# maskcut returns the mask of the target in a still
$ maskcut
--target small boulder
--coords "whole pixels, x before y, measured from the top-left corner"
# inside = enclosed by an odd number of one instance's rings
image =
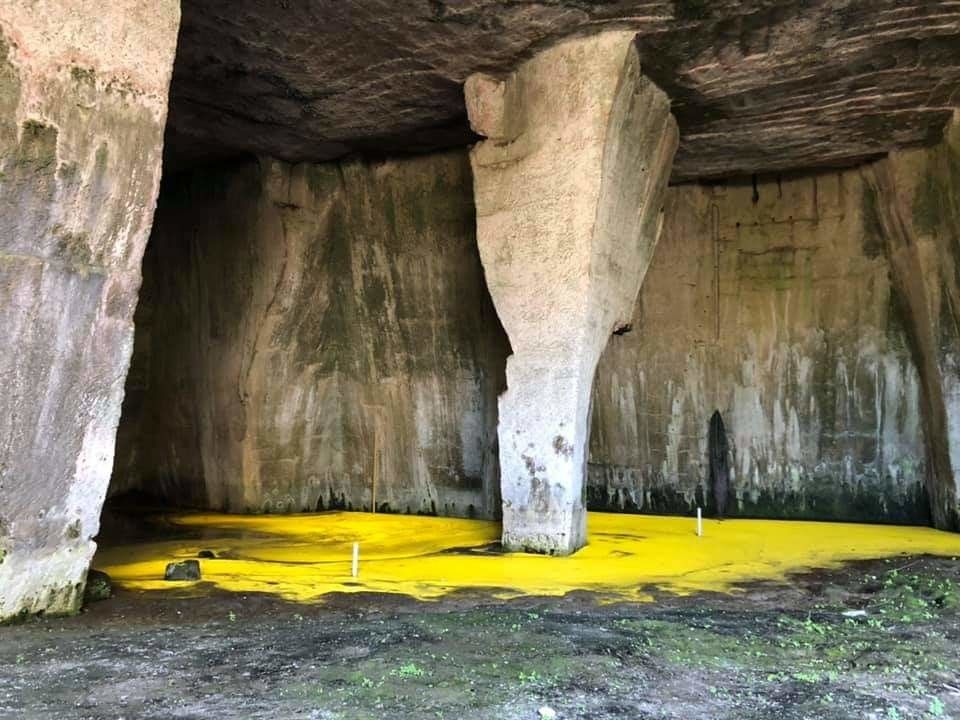
[[[202,549],[197,553],[197,557],[201,559],[215,559],[216,557],[214,551],[206,549]]]
[[[112,583],[111,579],[107,573],[93,569],[90,569],[87,574],[84,596],[84,603],[89,603],[109,599],[112,594]]]
[[[198,560],[191,559],[182,561],[169,563],[166,567],[164,579],[168,581],[195,581],[201,579],[200,565]]]

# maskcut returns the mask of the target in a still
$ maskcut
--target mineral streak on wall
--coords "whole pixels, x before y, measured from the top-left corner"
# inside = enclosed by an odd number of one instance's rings
[[[163,191],[145,266],[146,283],[137,316],[138,332],[111,492],[137,488],[171,503],[241,512],[284,512],[335,508],[370,509],[375,491],[378,509],[398,512],[493,517],[499,506],[495,401],[502,388],[507,343],[487,294],[476,246],[469,163],[463,151],[397,161],[316,165],[252,161],[217,170],[172,178]]]
[[[760,516],[927,522],[933,497],[933,516],[940,528],[956,525],[956,438],[960,437],[960,393],[958,389],[957,250],[960,239],[960,167],[956,122],[937,147],[893,154],[889,160],[846,172],[764,178],[759,181],[673,188],[664,231],[633,316],[633,331],[613,339],[601,361],[595,391],[589,491],[591,507],[674,513],[713,503],[706,480],[708,418],[720,408],[731,437],[734,498],[730,512]]]
[[[0,620],[20,612],[70,612],[78,606],[109,479],[124,381],[133,339],[132,319],[140,280],[140,260],[149,234],[159,179],[168,90],[179,24],[179,1],[5,0],[0,6],[0,389]]]

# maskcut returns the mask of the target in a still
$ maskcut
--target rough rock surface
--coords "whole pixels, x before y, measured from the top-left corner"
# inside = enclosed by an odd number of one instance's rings
[[[614,25],[639,32],[644,70],[669,94],[680,126],[681,143],[674,166],[674,180],[824,165],[849,165],[899,146],[926,141],[942,127],[953,105],[960,104],[960,6],[951,0],[638,0],[506,2],[497,0],[379,0],[268,2],[259,0],[183,0],[183,25],[171,103],[171,158],[180,164],[242,151],[266,154],[292,161],[330,159],[352,151],[395,154],[470,142],[461,85],[472,72],[508,74],[523,58],[573,33],[595,32]]]
[[[132,319],[140,280],[140,260],[150,229],[159,178],[168,89],[177,35],[179,4],[176,0],[97,2],[90,0],[5,0],[0,10],[0,379],[0,619],[22,612],[70,612],[78,607],[108,482],[125,375],[133,339]]]
[[[491,517],[499,508],[496,444],[496,397],[502,388],[507,344],[485,287],[475,241],[470,169],[465,152],[456,152],[400,161],[296,166],[265,160],[172,179],[161,194],[155,231],[145,260],[145,282],[137,319],[138,333],[119,438],[112,493],[136,488],[170,503],[239,511],[311,511],[329,508],[370,509],[375,491],[379,510]]]
[[[164,580],[171,581],[197,581],[201,579],[201,570],[199,561],[195,559],[182,560],[184,561],[171,562],[166,566],[164,574]]]
[[[492,299],[514,350],[507,363],[507,387],[499,402],[499,438],[504,547],[565,555],[586,543],[585,476],[591,392],[597,360],[612,331],[628,319],[656,243],[662,219],[662,202],[677,141],[677,130],[665,95],[642,75],[632,33],[610,32],[560,43],[529,60],[504,82],[476,75],[467,80],[467,101],[472,126],[486,138],[471,151],[477,212],[477,240]]]
[[[93,569],[89,569],[86,577],[83,601],[85,605],[91,603],[106,600],[112,596],[113,590],[112,580],[107,573]]]
[[[866,186],[865,205],[873,232],[881,234],[891,267],[892,283],[899,297],[921,382],[923,425],[928,439],[929,467],[925,478],[935,526],[960,531],[960,141],[960,113],[956,113],[939,146],[923,150],[896,153],[862,170]]]
[[[866,187],[873,170],[769,177],[709,186],[685,186],[668,189],[664,230],[627,327],[610,339],[599,365],[594,390],[587,505],[593,509],[681,512],[708,501],[706,478],[708,417],[721,408],[731,443],[736,498],[727,508],[731,515],[924,522],[930,517],[924,483],[936,451],[939,477],[955,478],[947,429],[960,415],[949,369],[956,346],[951,338],[956,215],[957,123],[944,147],[894,154],[888,194],[899,205],[923,266],[899,277],[926,279],[908,288],[930,308],[925,321],[914,313],[893,281],[892,247]],[[237,312],[238,300],[216,297],[244,272],[268,285],[276,278],[276,260],[251,250],[250,227],[277,227],[278,220],[258,221],[258,213],[292,213],[261,197],[259,169],[244,166],[172,182],[157,217],[157,240],[148,250],[136,348],[120,435],[114,490],[133,480],[173,500],[207,504],[203,464],[198,457],[198,407],[207,408],[211,438],[230,438],[234,412],[217,405],[235,403],[236,391],[208,392],[195,408],[189,367],[195,361],[190,316],[202,296],[211,306],[207,333]],[[391,274],[403,328],[434,325],[432,318],[459,317],[450,327],[467,326],[455,352],[465,382],[481,366],[489,373],[479,394],[485,409],[466,430],[455,411],[426,416],[434,434],[458,447],[462,437],[482,436],[491,458],[495,457],[496,395],[504,386],[499,371],[509,350],[480,278],[471,205],[471,179],[466,169],[447,179],[462,219],[445,230],[443,246],[458,249],[436,267],[441,274],[472,258],[456,292],[433,293],[430,301],[403,301],[428,262],[426,249]],[[368,508],[372,478],[373,434],[369,419],[343,414],[345,407],[363,408],[363,395],[353,388],[332,404],[331,441],[314,438],[313,443],[342,442],[350,462],[335,466],[330,484],[313,485],[310,474],[296,474],[290,487],[256,509],[280,510],[306,496],[305,508],[322,502]],[[354,359],[358,345],[381,333],[363,330],[385,307],[380,293],[355,291],[376,278],[354,268],[368,266],[366,242],[355,228],[358,264],[337,259],[321,241],[301,251],[305,265],[336,268],[345,300],[333,325],[348,337],[323,351]],[[425,476],[391,450],[382,483],[399,486],[391,510],[430,510],[431,497],[449,497],[436,469]],[[926,431],[924,385],[915,359],[918,322],[929,322],[926,343],[935,349],[933,407],[943,407],[940,424]],[[423,350],[423,343],[399,341],[374,351],[397,385],[404,384],[407,353]],[[494,473],[460,491],[454,512],[473,504],[479,514]],[[212,378],[240,333],[221,330],[205,370]],[[263,394],[263,416],[282,416],[279,393]],[[211,477],[241,483],[210,453]],[[408,423],[402,420],[399,440],[384,426],[383,445],[404,446]],[[225,208],[246,208],[233,225],[224,226]],[[380,392],[367,380],[347,385],[341,376],[341,386]],[[380,226],[372,201],[366,223]],[[155,360],[149,352],[152,338],[161,338]],[[148,431],[134,441],[144,412]],[[251,188],[225,194],[230,186]],[[175,189],[188,182],[198,190]]]
[[[766,179],[707,186],[684,185],[670,189],[665,227],[631,320],[632,331],[611,339],[597,369],[588,495],[593,508],[689,513],[696,505],[715,510],[708,482],[708,433],[711,414],[720,409],[731,449],[731,487],[735,494],[726,514],[922,522],[928,515],[922,480],[928,469],[921,418],[921,387],[907,337],[908,326],[891,284],[883,240],[864,213],[865,187],[857,170]]]
[[[960,218],[960,122],[953,121],[942,143],[929,149],[901,152],[857,170],[711,186],[671,188],[667,223],[633,316],[634,332],[613,339],[601,361],[595,391],[589,491],[591,507],[677,513],[713,503],[706,486],[708,420],[715,408],[723,412],[733,451],[734,514],[923,522],[931,516],[939,527],[956,528],[960,413],[957,324]]]

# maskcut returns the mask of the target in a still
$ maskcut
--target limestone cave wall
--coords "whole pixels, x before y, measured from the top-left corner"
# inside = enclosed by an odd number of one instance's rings
[[[889,157],[861,169],[866,188],[865,209],[872,231],[884,238],[893,285],[900,298],[923,390],[921,410],[930,462],[926,478],[933,524],[940,528],[960,531],[960,354],[960,170],[960,111],[945,128],[942,142],[932,147],[890,153]]]
[[[732,515],[928,523],[932,496],[938,526],[955,526],[956,503],[954,462],[958,412],[955,296],[960,165],[956,161],[956,122],[937,147],[902,152],[857,170],[675,187],[668,200],[666,225],[635,309],[631,331],[612,338],[601,361],[595,386],[588,494],[592,508],[675,513],[714,504],[708,481],[708,422],[715,408],[723,414],[732,450]]]
[[[295,166],[263,159],[172,178],[163,191],[147,260],[111,493],[137,489],[173,504],[256,512],[370,507],[375,484],[379,510],[489,516],[499,514],[496,402],[509,349],[486,288],[476,246],[472,183],[465,152],[387,162]],[[939,146],[898,153],[858,169],[669,188],[661,237],[628,326],[610,338],[595,378],[587,495],[591,509],[686,513],[698,504],[712,510],[707,463],[708,417],[720,409],[728,431],[733,471],[731,515],[927,523],[932,501],[938,526],[950,527],[956,512],[956,430],[960,409],[956,366],[958,209],[957,122]]]
[[[123,0],[113,3],[6,0],[0,5],[0,620],[20,612],[71,612],[78,607],[108,485],[125,376],[134,335],[132,321],[140,280],[140,260],[149,235],[159,181],[168,91],[179,22],[179,3],[171,0],[145,4]]]
[[[144,267],[145,282],[136,318],[138,333],[120,431],[111,494],[136,489],[166,502],[244,512],[310,511],[328,508],[370,509],[375,491],[378,510],[492,517],[500,510],[496,441],[496,397],[502,391],[507,342],[486,290],[475,241],[472,190],[467,154],[460,151],[400,161],[292,165],[263,159],[173,178],[164,186]]]

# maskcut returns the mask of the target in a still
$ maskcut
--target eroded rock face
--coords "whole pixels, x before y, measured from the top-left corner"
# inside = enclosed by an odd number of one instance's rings
[[[663,233],[631,320],[633,331],[611,339],[598,368],[591,445],[589,498],[594,507],[671,513],[688,512],[698,505],[714,512],[714,500],[708,482],[708,433],[711,414],[720,409],[731,449],[731,485],[736,495],[726,514],[923,522],[928,515],[922,480],[929,469],[922,424],[921,385],[908,340],[908,327],[891,284],[883,240],[864,213],[865,188],[858,171],[764,179],[755,186],[748,181],[712,186],[679,186],[670,190]]]
[[[70,612],[78,607],[111,470],[114,440],[133,335],[132,319],[140,280],[140,260],[150,230],[159,177],[168,89],[179,22],[179,4],[174,0],[145,3],[128,0],[112,3],[8,0],[0,8],[0,348],[0,588],[0,619],[22,612]]]
[[[328,180],[332,168],[247,163],[197,177],[167,194],[147,262],[144,291],[115,478],[117,491],[130,479],[176,502],[244,509],[242,450],[247,423],[257,423],[265,457],[250,478],[269,478],[273,466],[294,468],[283,483],[267,480],[251,496],[258,511],[337,506],[369,507],[374,457],[381,456],[386,503],[394,510],[435,510],[478,514],[498,481],[492,468],[471,489],[445,484],[443,468],[457,464],[470,438],[483,440],[492,460],[496,428],[495,397],[505,384],[497,373],[509,350],[481,281],[471,205],[472,186],[462,156],[458,162],[422,159],[419,172],[400,171],[407,163],[352,167],[341,181]],[[894,155],[881,188],[874,165],[848,172],[792,175],[668,189],[664,228],[638,300],[601,357],[594,391],[587,505],[595,509],[686,512],[699,503],[711,511],[706,465],[709,415],[720,408],[729,436],[735,500],[726,510],[733,515],[927,523],[930,489],[945,488],[935,501],[948,519],[953,469],[950,425],[959,415],[952,383],[955,221],[956,124],[941,147]],[[421,465],[410,431],[410,414],[452,453]],[[413,411],[400,389],[430,383],[448,411]],[[240,359],[260,383],[279,367],[279,375],[240,402]],[[894,208],[909,242],[897,244],[884,228],[880,207]],[[296,471],[297,454],[332,462],[327,476]],[[416,210],[444,239],[424,244]],[[377,432],[370,401],[394,408]],[[435,326],[439,354],[412,331]],[[272,177],[311,191],[276,193]],[[929,396],[916,359],[925,357],[934,394]],[[251,364],[249,343],[261,326],[261,351]],[[284,248],[295,267],[278,286]],[[423,187],[424,176],[443,176],[445,189]],[[938,425],[926,420],[926,403],[941,413]],[[386,216],[386,197],[392,198],[397,230]],[[460,409],[476,401],[483,413],[462,415]],[[457,284],[436,284],[466,267]],[[314,382],[325,394],[306,402]],[[400,200],[406,185],[420,201]],[[346,196],[359,193],[366,199],[352,206]],[[303,330],[278,332],[290,322]],[[264,311],[279,286],[273,311]],[[467,389],[487,372],[479,390]]]
[[[178,164],[241,152],[262,153],[292,161],[332,159],[351,151],[394,154],[469,143],[470,139],[461,86],[469,75],[480,72],[504,77],[525,58],[572,35],[625,27],[639,33],[644,72],[669,94],[682,139],[674,166],[673,180],[818,166],[852,165],[895,148],[931,140],[960,101],[960,8],[948,0],[801,0],[775,3],[764,0],[641,0],[514,2],[483,0],[379,0],[271,2],[260,0],[184,0],[184,24],[175,76],[171,114],[171,158]]]
[[[897,293],[921,380],[923,425],[928,441],[929,468],[925,478],[934,525],[943,529],[960,530],[960,140],[960,112],[946,129],[942,143],[930,149],[896,153],[862,170],[865,186],[865,212],[873,232],[881,235],[890,264],[893,287]]]
[[[486,291],[475,243],[470,170],[465,152],[457,152],[401,161],[292,166],[274,161],[251,162],[171,180],[162,193],[156,228],[145,262],[145,284],[112,491],[137,488],[172,503],[244,512],[312,511],[331,508],[370,509],[375,498],[379,510],[491,517],[499,507],[496,443],[496,398],[502,387],[506,341]]]
[[[594,395],[595,421],[591,446],[590,499],[594,507],[675,513],[713,504],[706,478],[708,420],[714,409],[721,409],[730,435],[736,497],[732,513],[777,517],[821,517],[925,523],[931,515],[937,527],[957,527],[957,429],[960,424],[960,394],[957,387],[957,244],[960,239],[960,135],[955,121],[938,147],[900,153],[855,171],[768,179],[761,182],[672,188],[667,210],[668,220],[632,320],[634,332],[613,339],[601,361]]]
[[[506,548],[567,555],[586,543],[585,470],[590,418],[590,395],[596,362],[611,332],[627,320],[655,246],[661,219],[661,205],[678,136],[666,96],[642,75],[632,33],[615,32],[561,43],[529,60],[503,83],[481,75],[470,78],[465,91],[474,129],[487,138],[472,149],[477,217],[477,240],[492,298],[514,350],[507,363],[507,387],[499,402],[499,432],[504,544]]]

